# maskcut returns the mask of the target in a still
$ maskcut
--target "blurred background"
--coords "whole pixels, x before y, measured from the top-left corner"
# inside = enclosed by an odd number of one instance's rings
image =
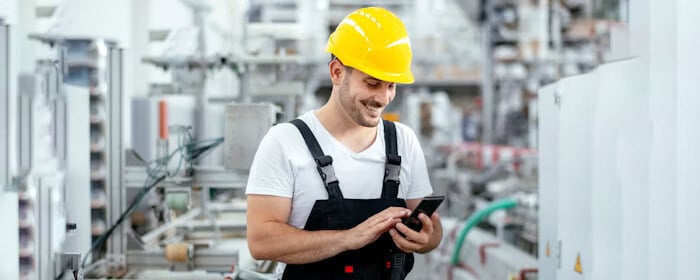
[[[328,36],[348,13],[365,6],[384,6],[405,22],[411,41],[416,84],[398,86],[396,98],[385,111],[384,118],[403,122],[416,132],[423,148],[435,194],[448,196],[440,209],[445,234],[440,248],[418,257],[410,279],[700,279],[695,261],[700,257],[700,242],[693,236],[700,231],[700,171],[700,128],[699,42],[700,2],[685,0],[356,0],[0,0],[0,208],[0,236],[5,248],[0,254],[0,279],[277,279],[274,262],[251,259],[245,237],[245,186],[249,167],[260,140],[269,127],[320,107],[330,97],[329,54],[323,52]]]

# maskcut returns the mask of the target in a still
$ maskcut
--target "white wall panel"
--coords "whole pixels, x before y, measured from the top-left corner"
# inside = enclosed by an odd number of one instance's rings
[[[676,101],[677,115],[677,136],[676,155],[677,159],[676,180],[677,185],[676,194],[676,242],[677,254],[675,267],[677,279],[700,279],[700,270],[696,268],[700,257],[700,243],[697,236],[700,231],[700,188],[698,184],[700,180],[700,131],[699,127],[700,121],[700,80],[697,74],[700,67],[700,54],[697,49],[700,44],[697,28],[700,24],[700,1],[680,1],[677,5],[677,61],[677,97]]]
[[[628,81],[620,81],[628,84],[625,101],[619,104],[623,123],[620,129],[620,136],[617,140],[617,145],[619,162],[617,168],[620,179],[622,214],[622,272],[624,279],[651,279],[648,274],[649,268],[648,258],[649,254],[649,182],[648,177],[649,171],[649,153],[651,142],[651,124],[649,119],[648,98],[645,93],[647,85],[643,83],[635,83]],[[644,75],[644,68],[638,65],[637,67],[632,66],[634,75],[632,80],[638,81],[640,75]]]
[[[584,271],[583,276],[591,275],[591,279],[695,279],[700,277],[696,262],[700,255],[700,244],[695,236],[700,230],[700,189],[696,186],[700,178],[700,145],[700,133],[697,125],[700,121],[700,80],[697,76],[697,70],[700,66],[700,55],[697,51],[700,39],[695,28],[700,22],[696,15],[700,10],[700,4],[695,1],[657,1],[641,0],[630,4],[630,33],[633,60],[604,65],[586,76],[591,78],[589,83],[576,86],[579,90],[592,92],[588,96],[595,96],[592,110],[583,110],[588,105],[577,104],[578,108],[567,107],[572,99],[577,101],[572,89],[573,79],[562,80],[555,85],[564,91],[558,125],[561,137],[555,146],[559,159],[558,169],[550,165],[546,159],[552,156],[543,151],[541,155],[542,191],[554,188],[551,178],[558,175],[560,204],[558,221],[559,236],[564,242],[564,257],[558,279],[580,279],[577,275],[567,274],[568,240],[582,241],[572,231],[577,228],[569,220],[590,218],[592,254],[591,272],[586,274],[586,256],[582,256]],[[571,144],[582,138],[589,127],[580,116],[592,112],[592,131],[594,138],[581,141],[592,141],[592,148],[586,143]],[[540,114],[542,131],[554,130],[546,126],[555,125],[552,115],[543,110]],[[587,200],[591,203],[591,216],[568,209]],[[576,167],[572,160],[578,160],[583,166],[590,159],[583,155],[586,151],[592,153],[591,172],[584,166]],[[588,184],[590,194],[577,193]],[[540,196],[544,200],[551,199],[551,194]],[[575,176],[588,176],[573,182]],[[575,103],[586,103],[592,100],[579,100]],[[550,219],[546,212],[541,218]],[[550,202],[542,201],[543,208]],[[548,149],[543,143],[541,150]]]
[[[591,89],[591,85],[595,85],[597,81],[594,75],[590,74],[563,79],[559,84],[559,90],[561,94],[559,122],[559,145],[558,149],[559,161],[558,179],[559,189],[559,211],[558,235],[562,243],[561,254],[561,266],[557,274],[558,279],[590,279],[591,259],[591,205],[592,161],[593,125],[591,121],[597,92]],[[580,274],[573,270],[579,255],[584,272]]]
[[[650,118],[649,95],[645,93],[645,83],[630,83],[645,73],[639,61],[631,60],[605,65],[590,74],[564,79],[540,91],[541,147],[540,151],[541,185],[541,235],[540,256],[542,256],[549,236],[556,236],[562,243],[561,265],[556,274],[556,279],[654,279],[649,277],[650,263],[650,234],[652,230],[650,219],[650,174],[654,173],[650,168],[653,123]],[[552,263],[547,259],[540,259],[540,266],[544,279],[555,279],[550,276]],[[560,95],[560,106],[554,110],[548,100],[554,98],[554,90]],[[547,132],[558,130],[559,138],[555,141],[547,141]],[[574,266],[580,254],[582,273],[576,273]],[[551,233],[549,229],[550,220],[556,223],[557,233]],[[549,206],[553,203],[558,203],[558,211],[553,215]]]
[[[539,140],[538,147],[547,147],[539,150],[539,167],[549,172],[539,174],[539,189],[538,246],[539,279],[556,279],[556,274],[558,267],[558,261],[557,257],[558,243],[557,227],[558,221],[558,197],[559,191],[558,176],[559,108],[554,101],[557,93],[557,83],[540,89],[538,96],[539,122]],[[549,257],[547,253],[547,247],[549,247]]]
[[[604,66],[597,70],[599,92],[595,107],[595,114],[591,120],[594,126],[593,133],[593,152],[592,166],[593,170],[591,190],[592,196],[591,207],[592,225],[591,229],[592,249],[592,261],[591,268],[592,279],[621,279],[621,244],[622,210],[619,202],[621,198],[620,180],[617,169],[619,163],[617,145],[622,125],[621,111],[619,106],[625,101],[621,92],[625,90],[625,85],[615,75],[623,74],[623,66],[628,66],[629,62],[624,64],[609,65]]]
[[[650,1],[650,30],[649,81],[649,115],[652,127],[650,158],[649,188],[649,220],[650,225],[649,232],[649,279],[678,279],[675,274],[676,253],[675,255],[676,229],[676,194],[677,187],[676,178],[676,154],[677,124],[676,99],[678,95],[676,80],[676,30],[677,26],[676,13],[676,5],[683,1]]]

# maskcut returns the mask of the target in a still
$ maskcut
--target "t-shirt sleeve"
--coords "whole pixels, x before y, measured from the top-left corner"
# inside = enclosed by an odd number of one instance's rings
[[[410,165],[410,184],[406,194],[406,199],[411,199],[422,198],[433,193],[432,186],[430,182],[424,154],[420,144],[414,132],[409,127],[402,125],[407,152],[408,158]]]
[[[292,165],[285,150],[282,139],[285,128],[281,127],[283,125],[278,125],[271,128],[263,138],[255,154],[251,167],[246,188],[246,194],[269,195],[291,198],[293,195],[293,187],[294,177]]]

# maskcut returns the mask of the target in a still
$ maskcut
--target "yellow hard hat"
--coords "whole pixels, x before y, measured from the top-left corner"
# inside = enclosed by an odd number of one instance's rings
[[[329,38],[325,51],[332,53],[345,65],[360,70],[366,74],[383,81],[409,84],[414,82],[414,77],[411,71],[412,52],[408,35],[405,26],[398,17],[386,9],[377,7],[369,7],[359,9],[346,16]]]

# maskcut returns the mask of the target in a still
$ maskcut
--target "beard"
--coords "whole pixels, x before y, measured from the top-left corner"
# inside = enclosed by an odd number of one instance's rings
[[[372,110],[366,107],[375,108],[382,108],[381,104],[370,99],[360,101],[356,101],[350,92],[350,88],[349,77],[346,76],[343,80],[338,92],[341,106],[352,120],[358,125],[366,127],[377,127],[380,118],[372,117],[368,116],[368,113],[362,112],[365,110],[369,111],[370,110],[377,112],[381,116],[381,109]]]

